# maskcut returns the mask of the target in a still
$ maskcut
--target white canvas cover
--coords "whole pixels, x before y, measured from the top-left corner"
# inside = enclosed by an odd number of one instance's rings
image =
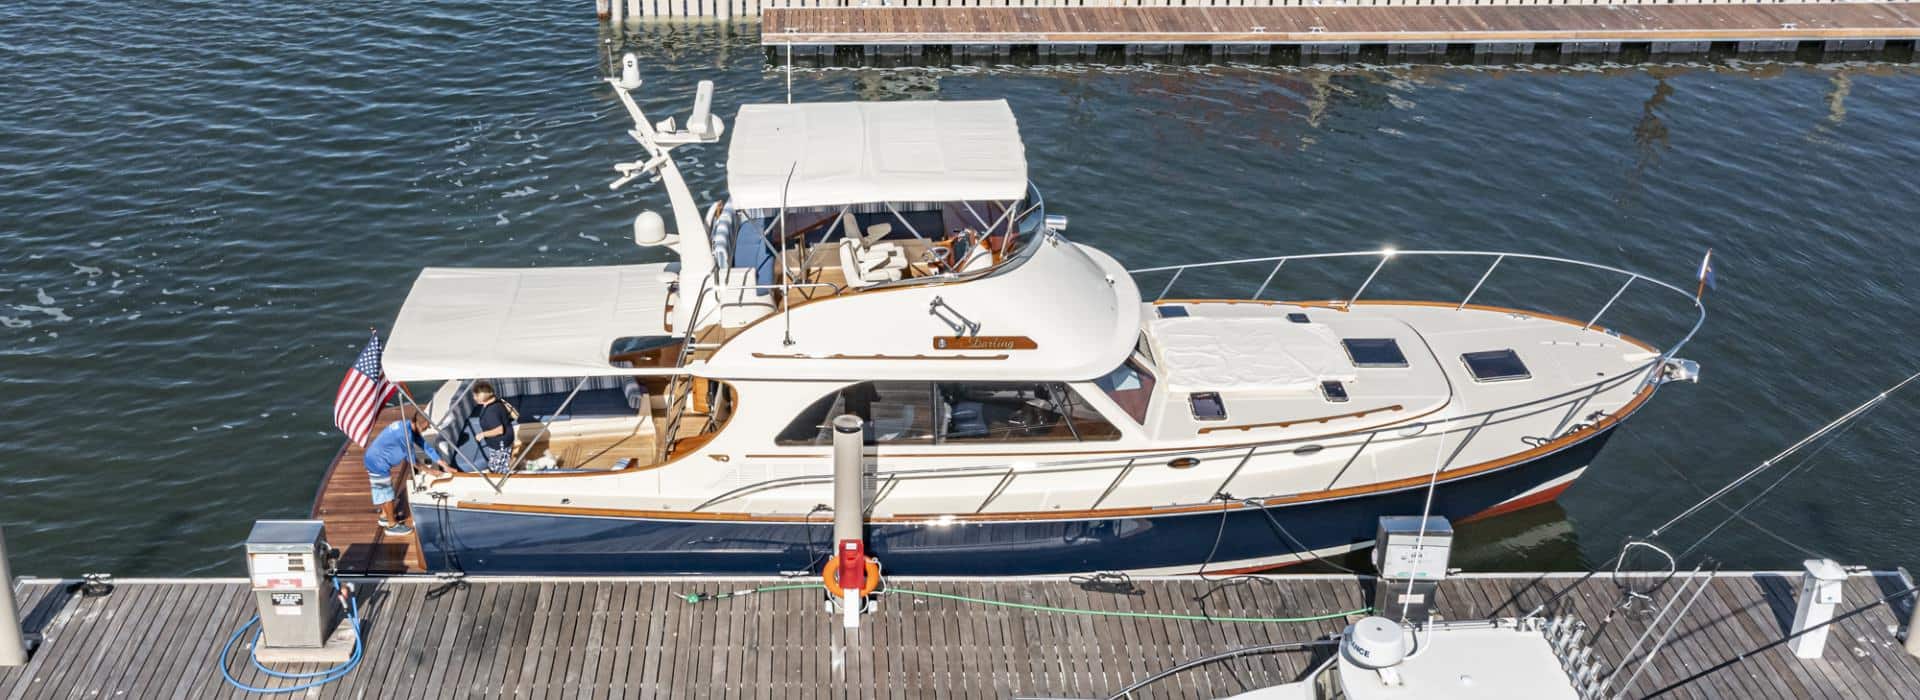
[[[1282,317],[1207,317],[1203,318],[1162,318],[1151,321],[1152,332],[1160,345],[1159,364],[1168,385],[1182,391],[1267,391],[1276,392],[1317,390],[1321,380],[1351,381],[1355,375],[1336,334],[1321,326],[1293,323]]]
[[[877,202],[1011,201],[1024,195],[1027,181],[1025,154],[1013,113],[1005,100],[979,101],[859,102],[745,105],[737,115],[727,164],[729,193],[735,208],[762,209],[781,207],[783,187],[788,208]]]
[[[383,354],[383,369],[395,382],[502,377],[570,377],[638,374],[646,371],[610,365],[608,357],[614,340],[622,337],[672,335],[664,326],[669,279],[668,264],[512,269],[426,268],[420,274],[401,309]]]

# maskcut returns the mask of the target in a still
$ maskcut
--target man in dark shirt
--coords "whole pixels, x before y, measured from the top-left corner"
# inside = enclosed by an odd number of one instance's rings
[[[471,392],[478,407],[475,415],[481,427],[478,437],[481,449],[487,460],[489,471],[505,473],[511,464],[515,439],[514,427],[518,417],[517,412],[505,401],[497,397],[495,389],[489,382],[479,381],[474,384]]]

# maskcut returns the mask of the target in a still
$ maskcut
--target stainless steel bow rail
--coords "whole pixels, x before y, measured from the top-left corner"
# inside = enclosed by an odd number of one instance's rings
[[[1376,258],[1378,262],[1345,300],[1331,300],[1334,304],[1350,307],[1357,302],[1391,261],[1407,258],[1476,258],[1489,260],[1485,269],[1455,308],[1465,309],[1485,286],[1503,262],[1510,260],[1524,260],[1596,270],[1620,276],[1623,281],[1586,321],[1585,328],[1593,329],[1634,283],[1650,284],[1679,296],[1695,311],[1695,319],[1684,335],[1664,351],[1649,373],[1647,381],[1652,381],[1656,372],[1694,337],[1706,319],[1706,307],[1693,292],[1642,274],[1615,267],[1565,258],[1523,253],[1459,250],[1405,250],[1384,249],[1378,250],[1248,258],[1137,269],[1128,271],[1135,276],[1172,273],[1154,301],[1166,299],[1185,273],[1191,270],[1217,271],[1243,267],[1270,267],[1262,283],[1245,300],[1259,302],[1289,262]]]
[[[1364,451],[1465,434],[1466,438],[1450,449],[1457,455],[1488,426],[1558,412],[1554,428],[1542,441],[1585,427],[1582,411],[1598,395],[1632,386],[1635,393],[1662,379],[1663,369],[1697,332],[1706,318],[1705,305],[1684,289],[1640,274],[1607,266],[1539,255],[1461,251],[1371,251],[1257,258],[1149,268],[1131,271],[1136,276],[1171,273],[1155,300],[1165,299],[1186,272],[1257,265],[1268,271],[1252,295],[1229,298],[1260,301],[1289,261],[1376,257],[1380,258],[1354,291],[1336,303],[1354,305],[1393,259],[1405,256],[1459,256],[1487,258],[1491,261],[1456,307],[1464,310],[1506,259],[1528,259],[1595,269],[1625,278],[1612,294],[1587,320],[1591,329],[1633,284],[1649,285],[1681,296],[1695,315],[1685,334],[1655,359],[1631,371],[1609,376],[1555,395],[1475,413],[1398,424],[1377,429],[1259,441],[1249,444],[1158,453],[1152,459],[1104,457],[918,469],[891,469],[880,473],[872,506],[879,507],[899,486],[918,479],[948,479],[972,475],[999,478],[973,512],[985,513],[1016,479],[1082,471],[1088,478],[1105,479],[1106,487],[1088,508],[1099,509],[1138,468],[1184,459],[1235,461],[1235,467],[1206,495],[1227,492],[1253,457],[1316,447],[1327,451],[1358,447],[1347,463],[1352,464]],[[815,488],[831,483],[831,475],[805,475],[765,480],[723,492],[693,508],[696,513],[751,496],[763,496],[777,490]],[[1248,426],[1247,434],[1257,437],[1262,427]],[[1292,494],[1267,494],[1261,498],[1283,497]],[[1200,505],[1211,501],[1199,501],[1177,505]]]

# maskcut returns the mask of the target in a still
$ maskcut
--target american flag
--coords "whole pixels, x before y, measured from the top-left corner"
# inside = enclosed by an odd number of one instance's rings
[[[352,366],[347,371],[338,389],[334,411],[335,425],[355,444],[364,447],[380,410],[395,392],[397,387],[385,379],[381,366],[381,343],[376,331]]]

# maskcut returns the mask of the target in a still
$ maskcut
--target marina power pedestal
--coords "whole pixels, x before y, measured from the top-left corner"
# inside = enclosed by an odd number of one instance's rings
[[[337,624],[340,612],[327,569],[329,548],[325,540],[323,522],[316,520],[262,520],[256,522],[246,542],[245,549],[250,580],[262,631],[261,651],[272,649],[318,649],[327,646]]]
[[[1376,616],[1422,624],[1430,618],[1438,585],[1445,579],[1449,564],[1453,535],[1450,522],[1444,517],[1430,517],[1423,519],[1418,516],[1386,516],[1380,518],[1375,544],[1374,561],[1378,574],[1373,605]]]

